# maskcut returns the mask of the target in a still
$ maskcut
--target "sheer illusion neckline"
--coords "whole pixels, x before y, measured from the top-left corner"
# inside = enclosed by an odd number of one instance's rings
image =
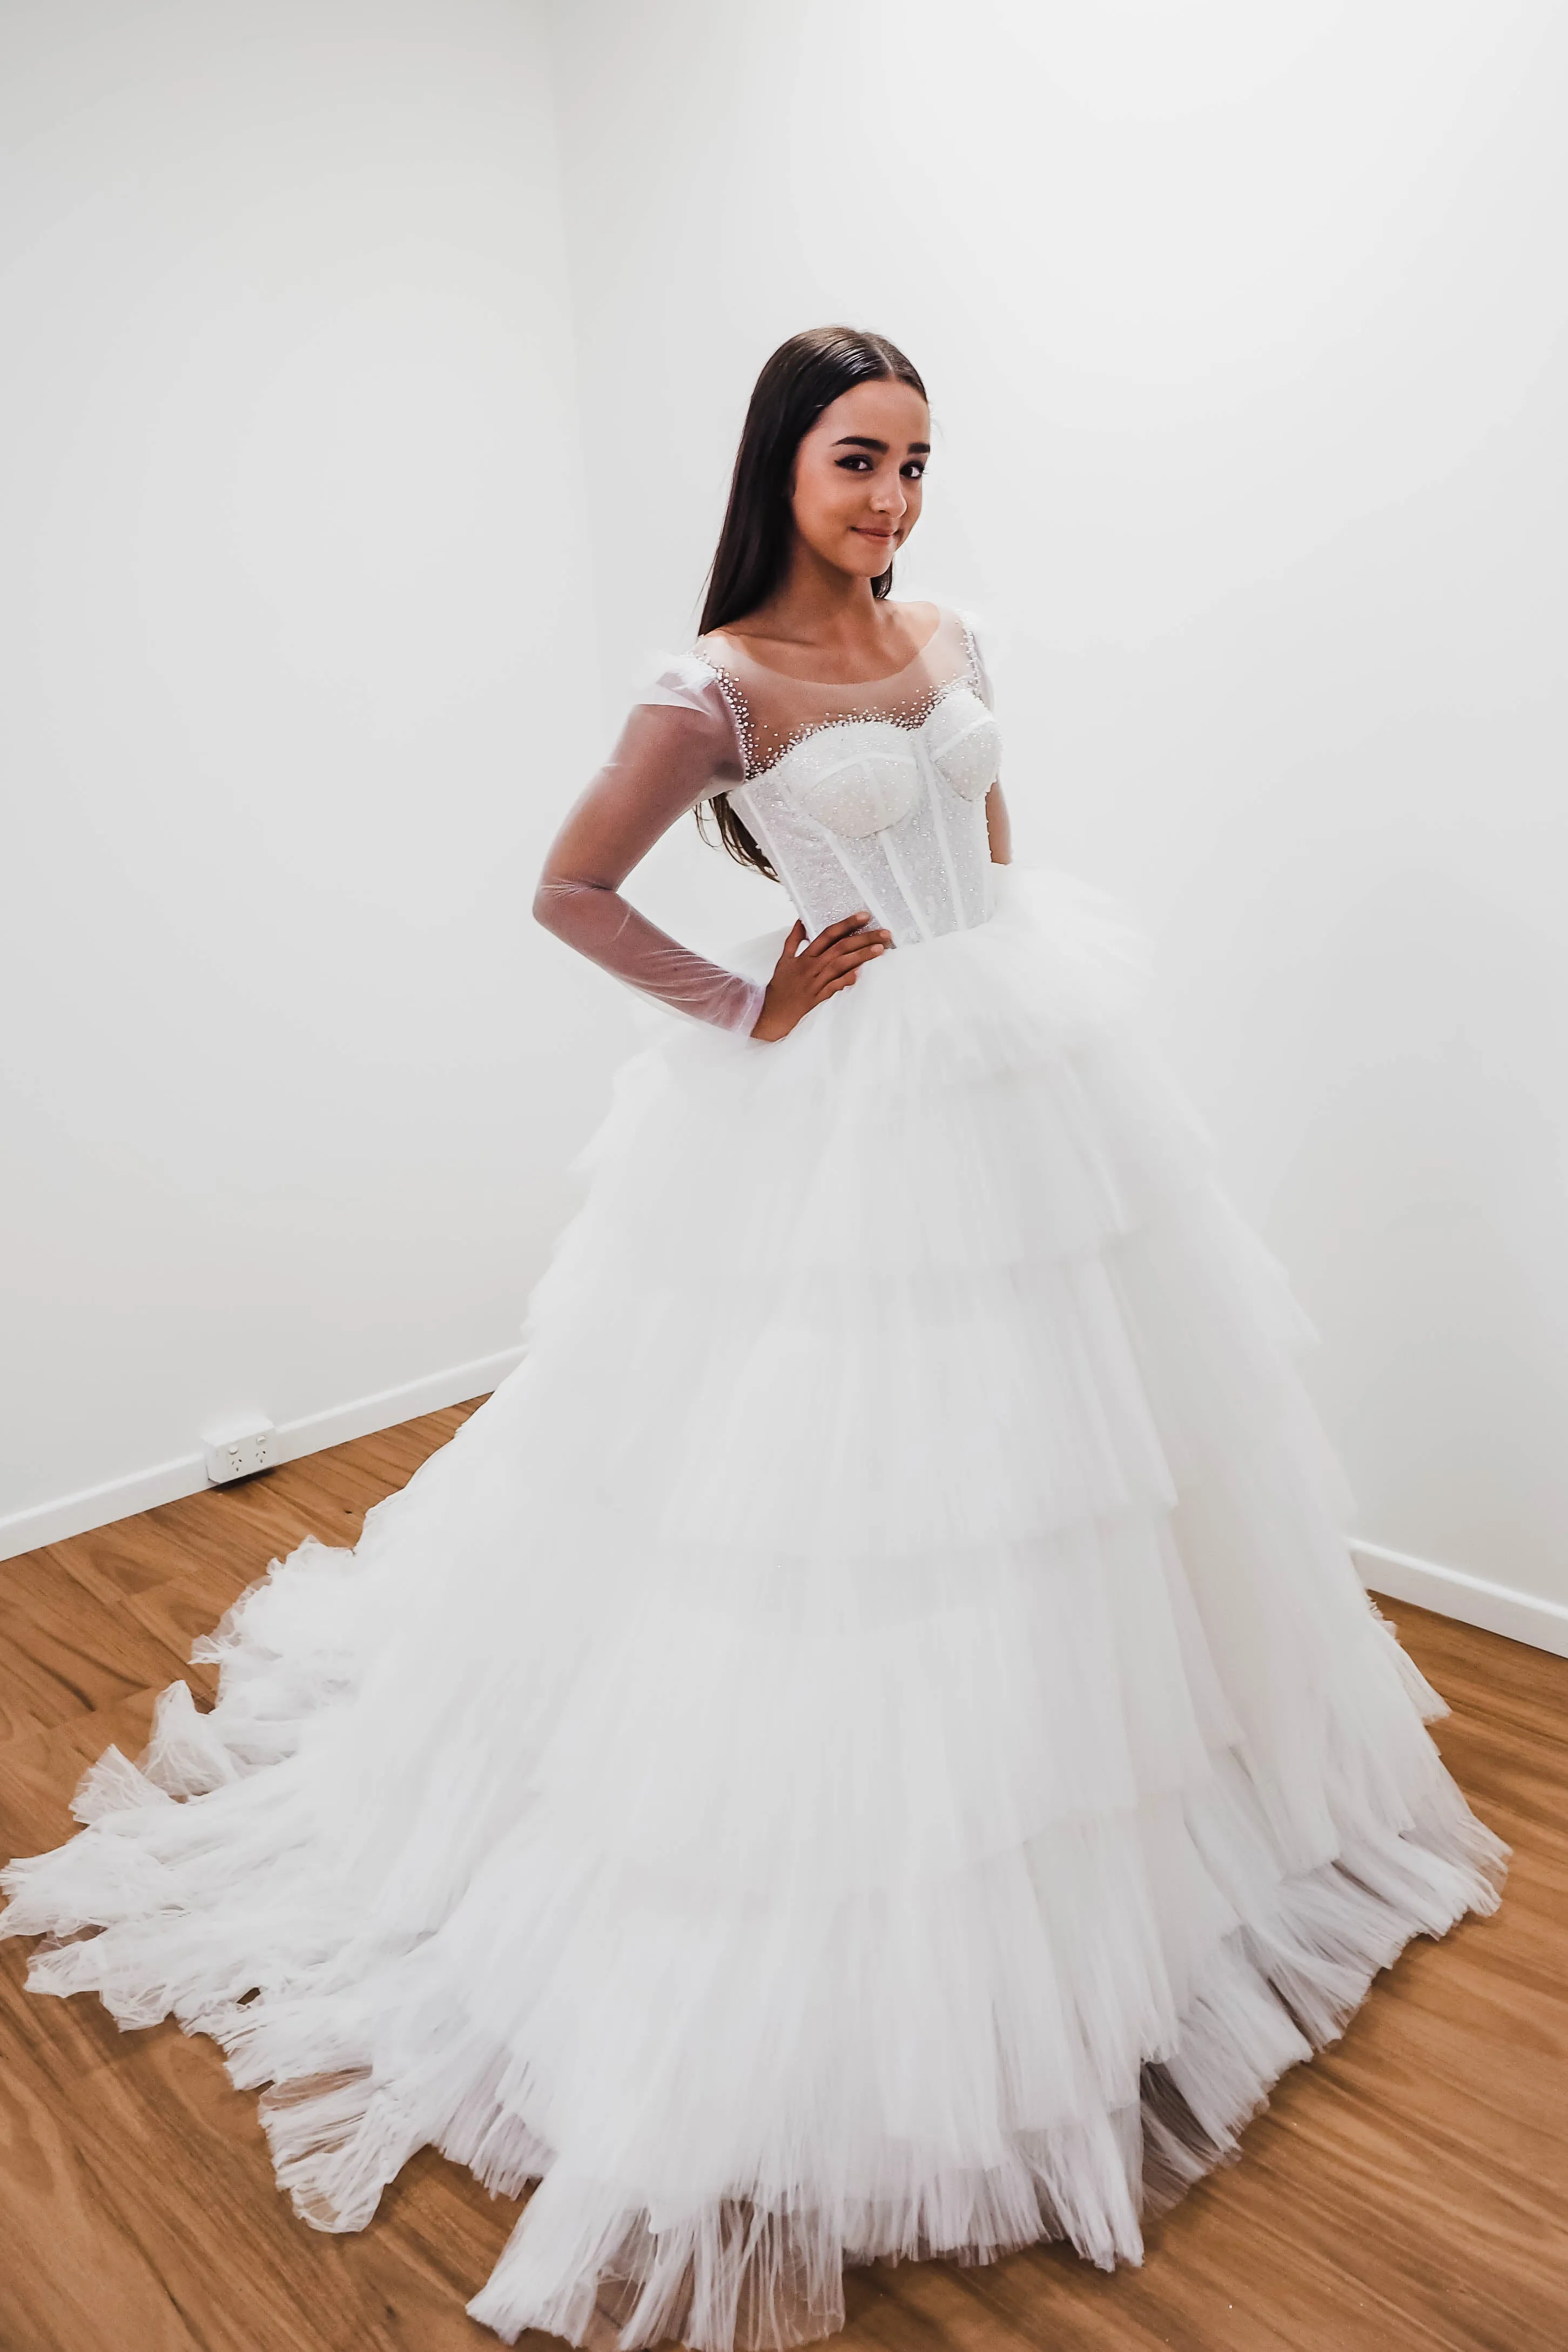
[[[896,670],[870,678],[847,681],[810,678],[779,669],[751,655],[741,639],[727,641],[726,651],[734,646],[751,666],[769,677],[825,692],[846,692],[888,685],[904,677],[932,647],[942,630],[946,616],[941,606],[936,606],[935,623],[914,654]],[[724,635],[716,630],[698,641],[699,648]]]

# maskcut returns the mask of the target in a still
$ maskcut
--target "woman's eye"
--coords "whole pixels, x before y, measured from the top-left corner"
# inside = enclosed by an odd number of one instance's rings
[[[923,479],[925,469],[925,461],[914,460],[906,464],[901,470],[906,478],[915,480]]]
[[[857,470],[870,467],[871,459],[862,453],[854,453],[836,461],[841,468]]]

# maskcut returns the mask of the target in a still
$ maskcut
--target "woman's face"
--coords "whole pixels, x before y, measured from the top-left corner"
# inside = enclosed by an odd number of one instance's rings
[[[833,567],[859,577],[873,578],[884,572],[920,516],[924,469],[929,451],[929,413],[925,400],[909,386],[890,379],[859,383],[830,404],[802,440],[797,452],[791,492],[793,519],[800,536],[815,553]]]

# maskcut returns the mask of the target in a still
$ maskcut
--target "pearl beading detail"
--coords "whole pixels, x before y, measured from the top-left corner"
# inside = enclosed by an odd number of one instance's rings
[[[693,648],[693,656],[712,672],[731,714],[747,783],[767,773],[801,742],[825,730],[877,722],[890,724],[911,732],[918,731],[943,700],[964,688],[983,695],[982,679],[973,634],[966,621],[963,626],[967,667],[945,681],[892,705],[872,704],[826,719],[808,720],[786,731],[757,722],[738,675],[706,650],[700,639]]]

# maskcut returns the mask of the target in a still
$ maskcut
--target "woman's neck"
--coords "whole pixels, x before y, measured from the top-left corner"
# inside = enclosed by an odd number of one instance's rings
[[[762,604],[727,628],[726,633],[773,646],[836,653],[852,661],[903,649],[903,640],[911,635],[903,609],[873,596],[871,579],[828,563],[802,542],[797,542],[785,582]]]

